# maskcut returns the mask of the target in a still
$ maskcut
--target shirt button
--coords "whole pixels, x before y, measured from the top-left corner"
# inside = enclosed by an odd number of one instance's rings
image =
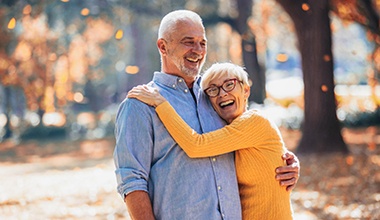
[[[184,80],[180,79],[179,78],[179,82],[182,82]]]
[[[216,158],[212,158],[212,161],[215,162],[216,160]]]
[[[186,93],[189,91],[186,89],[183,91]]]
[[[219,191],[221,190],[221,186],[219,186],[217,187]]]
[[[177,86],[175,84],[171,86],[174,88]]]

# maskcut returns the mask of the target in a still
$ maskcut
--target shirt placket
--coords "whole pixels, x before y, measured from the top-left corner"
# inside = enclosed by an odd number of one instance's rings
[[[224,206],[228,204],[225,204],[225,203],[227,196],[223,194],[224,184],[225,186],[223,179],[225,179],[221,172],[223,171],[222,166],[219,162],[218,160],[218,156],[214,156],[216,157],[209,157],[214,174],[214,177],[217,194],[218,195],[219,205],[220,212],[223,219],[226,219],[225,209]],[[194,82],[194,87],[195,93],[199,93],[198,92],[200,88],[198,84]],[[203,123],[201,123],[201,125],[202,133],[207,132],[211,129],[208,128],[204,130]],[[198,111],[198,118],[203,118],[199,115],[200,113],[198,109]],[[221,124],[217,127],[219,128],[223,125]]]

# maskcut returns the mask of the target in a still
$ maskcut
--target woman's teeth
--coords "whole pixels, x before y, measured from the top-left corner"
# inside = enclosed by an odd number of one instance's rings
[[[233,100],[227,100],[229,101],[221,102],[220,105],[219,103],[220,107],[224,107],[229,105],[232,104],[233,104]]]

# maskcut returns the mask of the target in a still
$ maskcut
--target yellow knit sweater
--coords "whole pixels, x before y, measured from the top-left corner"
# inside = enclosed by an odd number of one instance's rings
[[[197,133],[187,125],[168,102],[165,102],[156,107],[156,111],[160,118],[171,135],[190,158],[209,157],[235,151],[235,163],[241,201],[243,219],[247,220],[264,219],[283,220],[292,219],[292,211],[290,199],[290,193],[286,191],[285,187],[281,187],[275,177],[275,168],[285,164],[281,157],[285,150],[284,144],[279,131],[276,126],[256,111],[247,111],[228,125],[221,129],[201,135]]]

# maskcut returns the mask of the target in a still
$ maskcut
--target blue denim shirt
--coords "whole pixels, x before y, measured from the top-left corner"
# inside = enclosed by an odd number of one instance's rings
[[[241,219],[241,208],[235,170],[233,153],[223,155],[211,158],[190,159],[171,137],[155,113],[155,109],[135,99],[126,99],[121,104],[117,115],[115,132],[116,140],[116,147],[114,153],[114,157],[118,187],[117,188],[122,197],[136,190],[145,191],[149,193],[156,219],[172,220],[193,219],[201,220],[218,219]],[[155,72],[151,85],[159,89],[160,93],[165,97],[188,124],[199,133],[210,131],[222,127],[224,123],[212,108],[206,96],[200,89],[198,80],[194,83],[193,90],[197,99],[196,103],[183,78],[159,72]]]

